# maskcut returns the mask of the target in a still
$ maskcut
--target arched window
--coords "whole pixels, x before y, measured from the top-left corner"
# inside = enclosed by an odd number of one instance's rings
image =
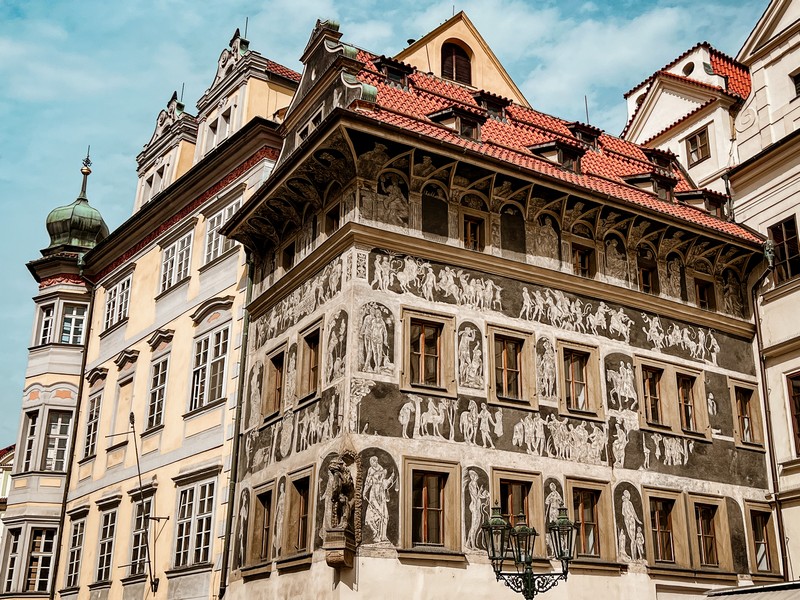
[[[445,192],[442,188],[434,184],[427,184],[422,191],[422,232],[429,233],[447,238],[449,229],[448,220],[448,206]]]
[[[441,69],[442,77],[451,80],[468,85],[472,84],[471,75],[471,62],[468,53],[461,47],[452,43],[446,43],[442,46],[441,57]]]

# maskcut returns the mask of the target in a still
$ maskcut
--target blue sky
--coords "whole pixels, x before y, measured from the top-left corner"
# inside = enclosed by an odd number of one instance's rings
[[[207,2],[198,0],[142,0],[137,2],[0,0],[0,200],[6,229],[0,237],[4,293],[0,297],[0,411],[0,447],[15,442],[33,314],[36,285],[25,267],[49,242],[43,222],[51,208],[72,202],[80,189],[80,162],[91,143],[93,167],[88,196],[113,231],[131,214],[136,183],[135,158],[153,132],[156,116],[174,91],[185,85],[184,100],[189,112],[213,79],[218,57],[234,30],[249,18],[248,35],[253,50],[300,71],[298,60],[317,17],[338,20],[346,41],[387,56],[399,52],[410,38],[419,38],[458,11],[464,9],[534,108],[565,118],[585,120],[583,95],[587,95],[591,123],[617,135],[627,119],[622,94],[698,41],[705,41],[734,56],[766,7],[768,0],[657,0],[573,1],[471,0],[467,1],[281,0]]]

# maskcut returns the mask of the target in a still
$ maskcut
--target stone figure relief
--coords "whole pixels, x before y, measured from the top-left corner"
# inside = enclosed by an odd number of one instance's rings
[[[617,311],[611,310],[610,312],[609,333],[618,335],[623,338],[626,343],[630,343],[630,329],[633,324],[633,320],[627,316],[621,307]]]
[[[487,485],[482,485],[479,479],[480,475],[476,468],[468,468],[464,478],[464,496],[468,501],[468,513],[464,516],[469,518],[469,525],[465,540],[465,549],[474,551],[484,549],[483,538],[480,525],[489,517],[489,493]]]
[[[639,518],[633,505],[630,498],[630,493],[627,489],[623,491],[621,508],[623,517],[624,529],[619,528],[619,549],[620,559],[626,562],[631,562],[646,561],[646,557],[644,553],[644,538],[642,532],[642,522]],[[630,552],[626,552],[627,542],[625,532],[627,532],[627,538],[630,542]],[[637,538],[641,538],[641,543],[637,543]]]
[[[245,564],[247,555],[246,551],[248,535],[248,524],[250,505],[250,489],[244,488],[240,496],[238,515],[236,550],[236,559],[235,564],[238,569]]]
[[[434,291],[445,298],[450,297],[455,304],[483,310],[493,310],[502,311],[502,288],[490,279],[474,278],[461,269],[454,269],[448,266],[434,268],[430,263],[408,256],[386,255],[376,254],[373,264],[373,276],[371,282],[373,288],[387,293],[396,281],[399,286],[399,293],[409,293],[434,302]]]
[[[713,330],[695,329],[689,326],[683,327],[673,323],[662,337],[657,337],[654,341],[649,334],[648,339],[654,349],[659,350],[663,348],[679,348],[689,353],[693,359],[705,361],[717,365],[717,361],[720,347]],[[663,332],[659,317],[654,315],[653,320],[657,321],[657,331]]]
[[[284,402],[285,406],[294,406],[297,396],[296,391],[297,377],[296,360],[297,354],[296,347],[294,344],[288,355],[288,364],[286,369],[285,390],[285,395]]]
[[[285,410],[284,415],[280,423],[280,436],[279,447],[281,454],[281,459],[289,455],[293,444],[294,434],[294,413],[291,408]]]
[[[334,456],[328,465],[327,472],[327,481],[323,482],[320,477],[320,489],[324,489],[323,499],[324,503],[323,522],[318,534],[323,542],[325,538],[325,534],[328,529],[352,529],[352,518],[355,501],[355,486],[353,474],[343,458],[339,456]]]
[[[384,194],[378,194],[374,207],[372,218],[383,221],[391,225],[404,226],[408,223],[408,186],[403,177],[396,173],[390,172],[380,176],[378,187]],[[380,210],[380,218],[376,211]]]
[[[263,361],[257,358],[250,370],[249,384],[249,390],[247,404],[245,408],[245,428],[255,425],[255,423],[250,423],[253,416],[260,414],[260,410],[262,393],[263,371]]]
[[[551,481],[548,487],[547,494],[544,501],[545,507],[545,512],[546,524],[557,521],[559,509],[565,505],[563,498],[556,483]],[[545,536],[548,557],[554,556],[554,550],[551,545],[550,536]]]
[[[361,310],[361,324],[359,330],[359,349],[358,364],[361,371],[370,373],[390,375],[394,372],[394,350],[393,346],[394,318],[390,310],[383,305],[376,302],[371,302],[364,305]]]
[[[356,252],[356,276],[358,279],[367,280],[367,265],[368,257],[367,253],[363,252]]]
[[[277,557],[281,555],[282,546],[283,530],[285,506],[285,481],[281,480],[279,487],[277,498],[275,511],[276,511],[273,541],[273,545],[274,555]]]
[[[432,161],[431,156],[427,155],[423,155],[421,162],[416,163],[414,166],[413,172],[416,177],[424,178],[427,177],[436,170],[436,168]]]
[[[377,456],[373,456],[369,458],[370,465],[364,480],[362,496],[366,505],[365,516],[365,523],[371,538],[368,542],[365,538],[365,543],[379,544],[391,542],[387,536],[387,529],[389,522],[389,493],[397,491],[397,472],[387,472],[386,468],[381,465]]]
[[[388,147],[384,144],[376,142],[373,149],[363,153],[357,158],[358,174],[367,179],[374,179],[380,171],[386,164],[390,158],[386,151]]]
[[[350,394],[350,399],[348,416],[345,422],[347,431],[356,432],[358,428],[359,410],[360,404],[363,399],[371,390],[375,384],[375,380],[371,380],[356,378],[351,379]]]
[[[557,399],[556,392],[557,370],[555,347],[549,338],[545,337],[540,339],[539,344],[540,352],[537,353],[536,361],[537,375],[537,386],[540,399],[553,400]]]
[[[411,393],[407,401],[401,406],[398,417],[403,438],[422,439],[433,439],[455,441],[456,423],[466,444],[495,448],[493,438],[501,438],[503,434],[503,409],[498,407],[493,414],[484,401],[479,408],[475,399],[470,399],[467,410],[460,412],[457,399],[443,399],[425,398]],[[409,425],[412,429],[409,435]]]
[[[620,249],[622,243],[617,238],[612,236],[611,238],[606,240],[606,275],[610,277],[623,281],[627,281],[628,277],[628,261],[624,246]]]
[[[624,467],[625,455],[627,445],[629,441],[628,434],[624,421],[617,420],[615,423],[615,436],[612,445],[612,453],[614,457],[614,466],[622,468]]]
[[[611,384],[611,388],[609,392],[609,404],[613,408],[637,410],[638,400],[636,389],[634,370],[631,363],[627,363],[620,361],[618,370],[607,369],[607,381]],[[614,399],[616,395],[616,402]]]
[[[652,345],[655,350],[661,350],[664,345],[665,334],[658,316],[649,317],[646,313],[641,313],[642,318],[646,325],[646,327],[642,327],[642,330],[645,334],[647,339]]]
[[[326,364],[324,381],[326,385],[344,376],[346,362],[347,340],[347,314],[344,310],[340,310],[334,318],[328,331],[328,338],[326,346]]]
[[[712,392],[709,392],[707,396],[707,408],[709,416],[716,416],[718,409],[716,401]]]
[[[739,280],[732,271],[727,270],[723,281],[724,310],[729,314],[740,317],[744,317],[744,306],[741,293],[741,286]]]
[[[303,451],[314,445],[329,441],[336,433],[337,417],[337,406],[339,398],[338,390],[334,389],[328,408],[328,417],[320,419],[320,402],[316,402],[314,405],[300,411],[297,422],[298,451]]]
[[[667,279],[665,292],[670,296],[677,298],[681,298],[682,294],[681,277],[681,264],[679,258],[673,258],[667,262]]]
[[[694,452],[694,441],[683,438],[673,437],[656,433],[652,433],[651,438],[655,446],[655,453],[656,459],[661,461],[665,466],[671,466],[688,465],[689,456]]]
[[[536,245],[537,252],[540,256],[551,259],[556,261],[560,259],[560,244],[559,235],[555,228],[553,218],[549,216],[545,216],[540,223],[535,227],[537,244]]]
[[[484,389],[483,369],[482,336],[477,328],[470,323],[464,323],[458,335],[458,359],[459,385],[475,389]]]

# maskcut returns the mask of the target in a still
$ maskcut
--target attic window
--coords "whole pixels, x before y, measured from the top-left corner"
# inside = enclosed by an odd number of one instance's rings
[[[576,139],[590,146],[595,147],[598,139],[603,130],[588,124],[576,121],[567,124],[567,127]]]
[[[486,119],[480,115],[476,115],[468,111],[455,107],[451,107],[431,114],[427,116],[431,120],[454,130],[464,137],[476,140],[480,140],[480,124]]]
[[[580,172],[580,162],[578,153],[570,151],[566,149],[560,149],[559,154],[559,163],[563,168],[576,173]]]
[[[653,178],[653,192],[657,195],[659,199],[666,201],[671,199],[672,191],[672,186],[665,182],[665,181],[658,178]]]
[[[508,99],[485,91],[481,91],[472,95],[477,104],[486,110],[489,117],[499,120],[503,120],[505,117],[505,108],[509,106],[512,102]]]
[[[688,62],[683,66],[682,71],[683,75],[688,77],[693,72],[695,67],[694,62]]]
[[[414,68],[407,64],[388,57],[382,56],[374,60],[374,64],[377,71],[384,75],[387,84],[401,87],[405,87],[408,83],[408,75],[414,72]]]
[[[298,130],[298,134],[299,142],[301,142],[308,138],[309,135],[321,124],[322,120],[322,109],[321,109],[316,113],[307,121],[305,125]]]
[[[471,74],[471,61],[467,51],[460,46],[452,43],[446,43],[442,46],[441,55],[441,74],[443,78],[467,85],[472,85]]]
[[[583,153],[584,149],[571,146],[559,141],[552,141],[527,148],[535,155],[557,164],[566,170],[580,174],[580,160]]]
[[[404,73],[387,65],[384,69],[384,73],[388,82],[397,84],[401,86],[406,86],[406,77]]]
[[[464,118],[458,118],[459,131],[460,135],[472,139],[479,139],[479,126],[477,121]]]
[[[654,148],[642,148],[649,161],[654,165],[663,169],[670,170],[672,169],[672,160],[674,155],[670,152]]]

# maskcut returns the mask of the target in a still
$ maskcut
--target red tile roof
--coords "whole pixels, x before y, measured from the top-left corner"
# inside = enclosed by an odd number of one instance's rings
[[[590,148],[575,138],[567,126],[567,121],[515,104],[506,108],[506,120],[488,118],[481,127],[480,141],[462,137],[454,130],[432,121],[426,116],[453,106],[474,111],[482,110],[473,97],[474,91],[458,84],[416,71],[408,77],[409,85],[405,88],[386,83],[384,77],[376,71],[371,61],[377,57],[361,50],[357,58],[365,64],[358,76],[362,82],[375,86],[378,90],[376,104],[372,107],[359,103],[350,109],[369,118],[507,162],[522,168],[642,207],[752,243],[760,243],[761,239],[751,231],[687,205],[658,199],[656,195],[626,183],[622,177],[659,170],[648,159],[640,146],[604,133],[599,136],[596,148]],[[559,141],[588,148],[581,158],[581,173],[575,173],[529,152],[528,147],[553,141]],[[669,174],[677,180],[676,191],[686,191],[694,188],[679,168],[675,165]]]
[[[0,458],[1,458],[14,451],[15,447],[15,443],[11,445],[6,447],[2,449],[0,449]]]
[[[265,59],[267,63],[267,69],[268,71],[295,82],[299,82],[301,78],[301,74],[291,69],[269,59]]]

